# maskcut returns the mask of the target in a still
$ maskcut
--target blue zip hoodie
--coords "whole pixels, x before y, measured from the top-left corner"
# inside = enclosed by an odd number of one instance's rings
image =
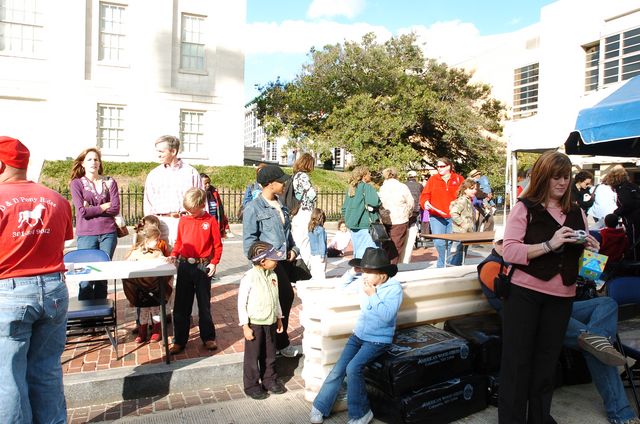
[[[363,286],[364,279],[362,274],[353,274],[350,269],[343,276],[341,282],[343,288],[347,287],[351,290],[357,288],[361,295],[360,307],[361,311],[357,320],[353,333],[359,338],[365,341],[379,343],[391,343],[395,332],[398,311],[402,302],[403,296],[402,288],[399,281],[394,278],[390,278],[384,283],[378,286],[375,293],[369,297],[364,291]]]

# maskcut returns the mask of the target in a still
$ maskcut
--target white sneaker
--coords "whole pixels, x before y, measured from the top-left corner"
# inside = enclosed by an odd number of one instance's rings
[[[283,356],[290,358],[292,358],[296,357],[302,353],[299,348],[292,345],[290,345],[285,348],[280,350],[279,353]]]
[[[348,421],[348,424],[366,424],[370,423],[373,419],[373,414],[371,410],[369,410],[365,415],[357,419],[352,419]]]
[[[324,419],[322,412],[315,408],[313,405],[310,414],[310,423],[315,424],[319,424],[323,423],[323,419]]]

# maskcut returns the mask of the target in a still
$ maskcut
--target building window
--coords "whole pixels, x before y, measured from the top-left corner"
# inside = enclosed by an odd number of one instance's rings
[[[126,50],[125,47],[125,7],[123,6],[104,3],[100,3],[99,44],[99,60],[107,62],[120,63],[125,61]]]
[[[513,119],[518,119],[530,116],[537,113],[538,101],[538,88],[539,64],[535,63],[524,67],[519,68],[514,71],[514,91],[513,114]]]
[[[191,111],[181,110],[180,123],[180,138],[182,142],[182,152],[193,154],[201,153],[204,139],[203,127],[204,117],[204,111]]]
[[[205,52],[204,35],[205,17],[183,14],[182,19],[181,54],[180,68],[184,70],[201,71],[205,71]]]
[[[640,27],[604,38],[603,79],[603,85],[606,85],[629,79],[640,74]]]
[[[585,54],[585,92],[597,90],[599,81],[599,70],[600,48],[599,42],[588,46],[584,46]]]
[[[42,50],[42,34],[43,30],[42,19],[39,6],[39,0],[0,0],[0,52],[19,56],[34,57],[39,56]]]
[[[120,105],[116,105],[98,104],[98,115],[97,119],[98,127],[97,145],[102,149],[113,152],[120,151],[124,146],[124,106]]]

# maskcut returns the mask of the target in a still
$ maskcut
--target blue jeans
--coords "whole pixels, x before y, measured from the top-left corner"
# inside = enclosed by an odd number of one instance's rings
[[[430,217],[429,219],[431,234],[447,234],[452,232],[452,226],[451,219],[438,217]],[[448,243],[444,240],[434,239],[434,245],[436,249],[438,254],[437,265],[438,268],[445,268],[445,256],[449,255],[447,254]],[[451,258],[449,258],[449,263],[451,263]]]
[[[368,229],[362,229],[358,230],[351,230],[351,234],[353,249],[353,258],[362,258],[363,255],[367,247],[377,247],[373,241],[369,233]]]
[[[117,232],[98,235],[86,236],[77,236],[77,245],[78,249],[98,249],[104,251],[112,260],[117,243]],[[107,281],[82,281],[79,286],[78,299],[79,300],[106,299],[108,288]]]
[[[109,255],[109,258],[113,259],[113,257],[117,243],[117,233],[115,232],[98,235],[82,236],[77,236],[77,249],[98,249],[103,251]]]
[[[363,373],[364,367],[388,349],[390,344],[363,341],[355,335],[351,335],[340,357],[327,377],[312,405],[321,412],[325,418],[329,416],[334,404],[345,376],[347,377],[347,399],[348,411],[350,419],[358,419],[365,415],[370,410]]]
[[[39,276],[12,278],[0,280],[0,373],[3,379],[0,389],[0,423],[66,423],[66,406],[62,378],[61,356],[64,349],[66,338],[66,323],[68,304],[68,292],[61,273],[53,273]]]
[[[564,345],[582,352],[592,377],[593,382],[602,398],[608,419],[612,423],[621,423],[636,416],[629,403],[624,387],[616,367],[605,365],[589,353],[583,351],[578,347],[577,338],[581,333],[586,331],[612,339],[616,335],[618,313],[616,302],[607,296],[593,299],[574,302],[571,317],[565,334]]]

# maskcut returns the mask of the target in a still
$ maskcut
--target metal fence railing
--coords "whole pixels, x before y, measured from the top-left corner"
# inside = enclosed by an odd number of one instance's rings
[[[143,189],[135,187],[136,188],[120,188],[121,213],[129,225],[138,221],[144,216],[143,207],[143,198],[144,194]],[[346,192],[340,191],[319,191],[316,206],[324,210],[326,215],[327,221],[338,221],[341,217],[341,211],[344,198]],[[240,191],[221,188],[219,191],[225,210],[229,222],[234,223],[240,222],[239,215],[244,195],[244,191]],[[498,201],[497,206],[499,212],[503,205],[504,193],[494,193],[494,198]],[[56,190],[69,200],[71,200],[71,195],[68,188],[60,189]],[[75,221],[75,208],[72,207]]]

